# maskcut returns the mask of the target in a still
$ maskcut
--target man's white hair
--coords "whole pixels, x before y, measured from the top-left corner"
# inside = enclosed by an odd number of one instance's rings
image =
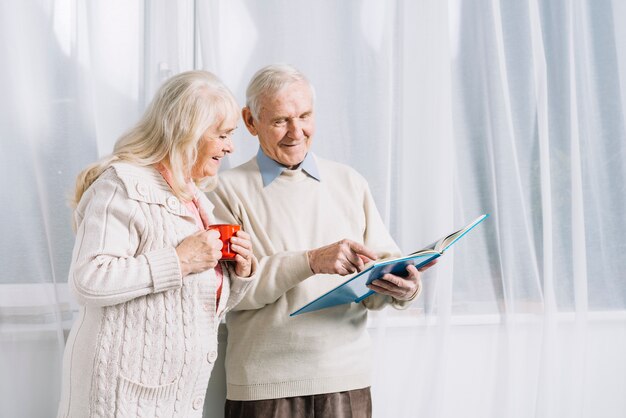
[[[313,87],[307,78],[296,68],[288,64],[273,64],[262,68],[255,73],[247,87],[246,94],[246,105],[250,110],[254,119],[258,120],[260,110],[260,103],[263,96],[275,94],[290,84],[297,82],[303,82],[308,85],[311,91],[313,103],[315,99],[315,92]]]

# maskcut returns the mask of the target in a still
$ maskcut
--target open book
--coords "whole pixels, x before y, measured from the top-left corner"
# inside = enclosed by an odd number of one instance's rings
[[[361,272],[350,277],[346,281],[291,313],[289,316],[293,316],[330,307],[353,302],[358,303],[375,292],[367,287],[370,283],[388,273],[404,277],[408,274],[406,268],[410,263],[418,268],[443,255],[447,249],[481,222],[488,217],[488,214],[483,214],[464,227],[440,239],[420,250],[405,256],[377,261],[367,267]]]

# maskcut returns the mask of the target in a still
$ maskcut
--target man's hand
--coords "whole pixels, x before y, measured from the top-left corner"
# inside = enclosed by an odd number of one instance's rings
[[[363,245],[351,240],[344,239],[335,243],[309,251],[307,253],[311,270],[317,274],[333,274],[346,275],[362,271],[365,264],[369,262],[377,259],[377,255]]]
[[[423,266],[418,269],[412,265],[407,266],[408,277],[402,277],[387,273],[379,279],[372,281],[368,288],[380,294],[391,296],[396,299],[402,301],[406,301],[414,299],[418,294],[421,288],[421,277],[420,273],[426,270],[436,264],[436,259],[431,262]]]

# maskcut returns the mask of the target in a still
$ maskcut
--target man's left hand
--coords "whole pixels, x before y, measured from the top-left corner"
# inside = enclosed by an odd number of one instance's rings
[[[416,297],[421,287],[421,273],[436,264],[438,260],[434,260],[418,269],[412,265],[407,266],[408,276],[402,277],[388,273],[384,275],[380,278],[372,281],[368,288],[380,294],[391,296],[397,300],[404,301],[412,300]]]

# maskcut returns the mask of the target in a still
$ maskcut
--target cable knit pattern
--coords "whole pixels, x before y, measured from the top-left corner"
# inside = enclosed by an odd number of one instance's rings
[[[193,345],[193,332],[191,312],[192,297],[191,299],[190,285],[182,290],[183,298],[183,307],[184,341],[184,356],[183,371],[179,379],[178,390],[176,394],[176,400],[174,408],[176,413],[180,413],[183,409],[182,401],[184,401],[185,387],[187,385],[188,373],[193,360],[192,356],[194,348]]]
[[[197,231],[194,219],[183,204],[174,196],[160,174],[151,167],[141,168],[122,163],[111,166],[87,191],[74,213],[78,227],[69,280],[70,286],[80,305],[80,316],[71,331],[65,351],[62,396],[58,416],[83,418],[92,417],[201,417],[205,394],[213,364],[211,353],[217,350],[217,310],[222,315],[242,298],[253,278],[240,278],[224,267],[224,281],[220,310],[215,306],[216,276],[212,270],[182,278],[175,248],[183,239]],[[212,213],[212,206],[202,193],[198,193],[201,204],[208,213]]]
[[[163,296],[164,300],[165,316],[165,335],[163,361],[159,382],[160,385],[164,385],[168,377],[172,366],[173,340],[174,338],[172,333],[174,325],[174,299],[172,296],[172,292],[166,292]],[[161,405],[157,405],[155,416],[155,418],[160,418],[166,416],[166,411],[164,411]]]
[[[105,417],[106,391],[106,375],[109,357],[108,355],[111,351],[112,341],[112,336],[113,328],[110,319],[110,309],[106,309],[102,318],[100,345],[98,348],[96,372],[94,374],[95,382],[95,386],[99,389],[94,392],[95,398],[95,417]]]

